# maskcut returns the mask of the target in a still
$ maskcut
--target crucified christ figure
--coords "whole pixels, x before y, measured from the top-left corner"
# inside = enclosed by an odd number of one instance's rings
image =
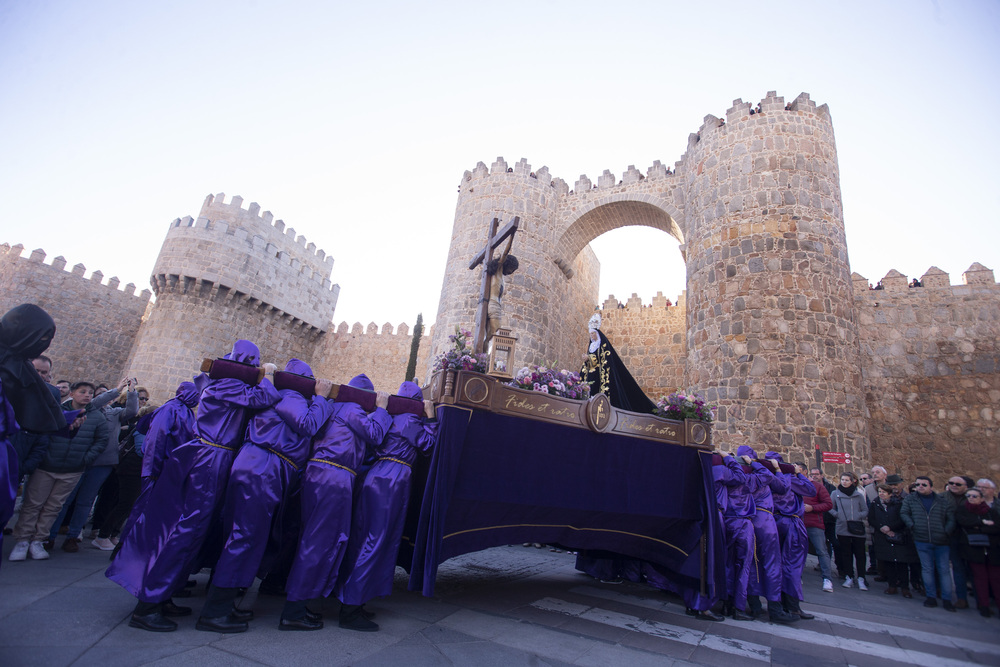
[[[475,321],[474,350],[478,352],[486,352],[490,341],[501,324],[502,312],[501,302],[504,290],[504,277],[516,271],[518,267],[518,259],[510,253],[514,236],[520,219],[516,217],[498,233],[497,228],[498,221],[494,218],[489,228],[486,246],[469,264],[471,270],[483,262],[483,270],[479,301],[477,308]],[[506,243],[498,257],[493,257],[493,252],[506,239]]]

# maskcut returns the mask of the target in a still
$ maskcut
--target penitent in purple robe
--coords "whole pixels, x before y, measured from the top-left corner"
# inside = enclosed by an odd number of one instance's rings
[[[375,446],[381,443],[392,422],[392,417],[381,407],[369,415],[357,403],[336,403],[330,418],[313,441],[313,455],[306,464],[300,493],[302,526],[298,549],[286,584],[287,600],[294,602],[329,596],[334,589],[350,533],[354,483],[358,468],[363,461],[366,446]],[[370,381],[362,375],[352,379],[349,385],[369,390],[373,388]]]
[[[374,447],[379,457],[365,476],[354,509],[350,536],[336,592],[337,596],[344,604],[361,605],[374,598],[391,595],[397,557],[409,501],[412,466],[419,453],[426,455],[436,443],[438,427],[437,421],[428,421],[412,414],[401,414],[394,417],[384,442]],[[421,389],[414,382],[403,382],[397,395],[423,401]]]
[[[155,481],[161,473],[164,463],[176,447],[192,439],[195,435],[195,416],[193,410],[198,404],[198,393],[195,383],[185,382],[179,385],[174,398],[169,400],[153,413],[149,428],[143,443],[142,479],[140,492],[127,519],[120,532],[120,539],[124,539],[140,516],[144,514],[149,495]]]
[[[0,528],[4,527],[11,517],[13,513],[19,481],[19,462],[17,452],[9,439],[18,429],[13,407],[4,394],[2,383],[0,383]],[[2,547],[2,535],[0,535],[0,547]]]
[[[312,439],[330,417],[333,404],[324,397],[314,396],[307,399],[295,389],[281,389],[278,404],[256,415],[251,421],[247,433],[246,444],[237,454],[230,473],[223,512],[225,531],[228,536],[215,569],[213,585],[224,588],[250,587],[257,574],[266,550],[273,523],[298,483],[300,472],[309,457]],[[312,377],[312,371],[305,363],[293,358],[286,367],[285,371]]]
[[[716,494],[717,504],[721,517],[720,524],[724,526],[724,532],[726,540],[726,584],[718,587],[723,593],[725,598],[733,598],[736,589],[734,580],[735,566],[735,543],[726,519],[727,515],[731,513],[730,489],[744,487],[746,480],[746,474],[739,463],[730,455],[725,455],[722,465],[713,466],[714,489]],[[746,528],[750,527],[749,521],[745,519]],[[745,599],[746,586],[744,582],[743,590]],[[741,526],[737,526],[737,533],[741,530]]]
[[[781,548],[782,592],[799,600],[803,599],[801,578],[808,552],[808,535],[804,522],[804,503],[803,498],[815,495],[816,491],[811,481],[800,473],[777,473],[788,482],[788,488],[784,493],[772,492],[774,504],[775,519]],[[765,458],[782,461],[781,455],[772,451],[765,454]]]
[[[750,485],[757,510],[753,520],[756,549],[756,567],[751,568],[749,591],[750,595],[764,595],[769,602],[781,602],[781,548],[774,516],[774,506],[772,493],[784,493],[787,489],[788,482],[779,475],[776,475],[755,460],[752,464]],[[737,453],[741,456],[746,455],[753,459],[758,458],[753,449],[745,445],[739,447]]]
[[[268,379],[253,387],[238,379],[217,379],[203,390],[196,423],[197,437],[177,447],[164,464],[162,472],[150,491],[145,511],[122,541],[120,551],[105,574],[143,602],[157,603],[169,600],[184,584],[214,523],[221,519],[221,503],[235,452],[242,445],[248,421],[255,412],[269,407],[278,401],[279,395]],[[238,341],[231,356],[233,360],[257,365],[259,358],[256,346],[248,341]]]
[[[728,501],[724,516],[727,539],[727,588],[736,608],[746,612],[747,596],[751,571],[754,567],[755,557],[754,518],[756,514],[756,506],[753,499],[753,489],[758,483],[752,474],[747,474],[740,463],[731,457],[726,457],[725,463],[728,468],[732,469],[734,462],[739,474],[734,473],[727,487]]]

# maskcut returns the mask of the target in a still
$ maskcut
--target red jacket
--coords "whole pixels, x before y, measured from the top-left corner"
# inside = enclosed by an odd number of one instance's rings
[[[833,505],[829,494],[822,482],[818,483],[813,480],[813,484],[817,492],[815,496],[803,498],[804,504],[812,507],[812,511],[806,511],[804,515],[804,523],[807,528],[812,527],[824,529],[823,513],[830,510]]]

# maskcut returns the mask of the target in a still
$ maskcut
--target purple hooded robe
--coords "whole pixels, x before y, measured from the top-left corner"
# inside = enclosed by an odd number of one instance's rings
[[[392,417],[382,408],[376,408],[369,416],[356,402],[335,403],[332,415],[314,439],[312,454],[303,473],[301,493],[301,515],[302,527],[299,544],[286,585],[288,601],[295,602],[328,596],[334,589],[350,533],[354,481],[359,467],[363,461],[366,447],[380,444],[392,423]],[[348,385],[371,391],[375,387],[362,373],[351,380]]]
[[[750,595],[764,595],[769,602],[781,602],[781,548],[774,516],[774,505],[772,493],[784,493],[788,487],[788,482],[780,476],[777,476],[755,460],[751,465],[750,488],[757,511],[753,519],[754,533],[756,544],[756,567],[751,569],[749,591]],[[754,450],[746,445],[738,447],[738,456],[748,456],[752,459],[758,458]]]
[[[152,414],[148,430],[143,443],[143,456],[141,474],[141,489],[128,518],[120,531],[120,540],[124,538],[138,519],[144,514],[150,491],[159,476],[165,462],[177,446],[191,440],[195,434],[195,418],[193,409],[197,406],[199,393],[194,382],[183,382],[178,386],[174,398],[169,400]]]
[[[811,481],[800,473],[777,473],[788,482],[788,488],[784,493],[773,492],[775,518],[781,549],[781,586],[782,592],[799,600],[803,599],[801,578],[808,552],[808,536],[804,521],[804,503],[803,498],[815,495],[817,491]],[[765,458],[783,462],[781,455],[776,452],[770,451],[765,454]]]
[[[366,475],[354,507],[350,538],[337,587],[337,596],[344,604],[361,605],[375,597],[391,595],[396,563],[410,496],[411,468],[419,453],[426,455],[436,443],[438,424],[412,414],[401,414],[394,417],[384,443],[374,446],[379,457]],[[398,391],[399,396],[423,401],[421,389],[414,382],[403,382]]]
[[[750,572],[754,560],[752,518],[757,510],[747,484],[749,476],[743,469],[741,463],[731,456],[726,455],[723,460],[723,465],[714,467],[717,496],[725,493],[725,505],[720,499],[726,536],[726,592],[738,610],[745,611]]]
[[[246,445],[240,449],[231,469],[223,511],[226,541],[215,569],[213,585],[225,588],[248,587],[252,584],[264,556],[273,524],[299,479],[300,471],[308,459],[312,439],[329,418],[332,410],[332,403],[322,396],[313,396],[308,399],[294,389],[281,389],[278,403],[253,417],[247,430]],[[299,359],[291,359],[284,371],[312,378],[312,369]]]
[[[229,378],[215,380],[203,390],[196,424],[197,436],[176,447],[164,464],[162,472],[150,491],[144,514],[138,518],[121,543],[121,549],[105,574],[143,602],[157,603],[166,601],[184,585],[213,526],[221,517],[221,502],[235,452],[243,443],[247,422],[254,412],[270,407],[280,399],[276,390],[267,378],[255,386]],[[229,356],[232,360],[255,365],[259,363],[259,349],[250,341],[238,340]]]

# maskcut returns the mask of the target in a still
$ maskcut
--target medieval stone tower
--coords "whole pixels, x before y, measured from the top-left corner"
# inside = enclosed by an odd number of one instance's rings
[[[489,220],[521,217],[521,229],[513,247],[522,267],[508,279],[503,313],[519,339],[517,365],[559,360],[564,367],[575,367],[584,347],[587,318],[597,302],[598,264],[588,244],[602,233],[631,224],[653,227],[678,239],[686,265],[686,345],[683,375],[687,391],[698,391],[718,406],[716,442],[727,448],[750,443],[762,452],[772,448],[810,459],[817,449],[846,452],[865,461],[870,457],[857,321],[842,214],[836,149],[829,111],[803,93],[790,104],[771,91],[756,108],[737,99],[722,120],[709,114],[672,170],[657,162],[643,174],[631,166],[620,180],[606,170],[596,184],[583,175],[572,188],[543,168],[534,173],[524,159],[510,169],[501,157],[488,170],[483,163],[463,175],[434,338],[434,353],[441,352],[456,324],[468,326],[478,297],[478,271],[468,271],[468,262],[483,245]]]
[[[216,357],[227,353],[236,338],[249,338],[258,344],[266,360],[282,364],[293,356],[311,363],[319,333],[330,329],[340,287],[330,284],[333,259],[300,236],[253,202],[244,210],[242,197],[233,197],[228,205],[221,194],[207,196],[197,219],[176,219],[171,223],[150,279],[157,299],[135,343],[128,371],[159,390],[176,386],[196,372],[204,356]]]

